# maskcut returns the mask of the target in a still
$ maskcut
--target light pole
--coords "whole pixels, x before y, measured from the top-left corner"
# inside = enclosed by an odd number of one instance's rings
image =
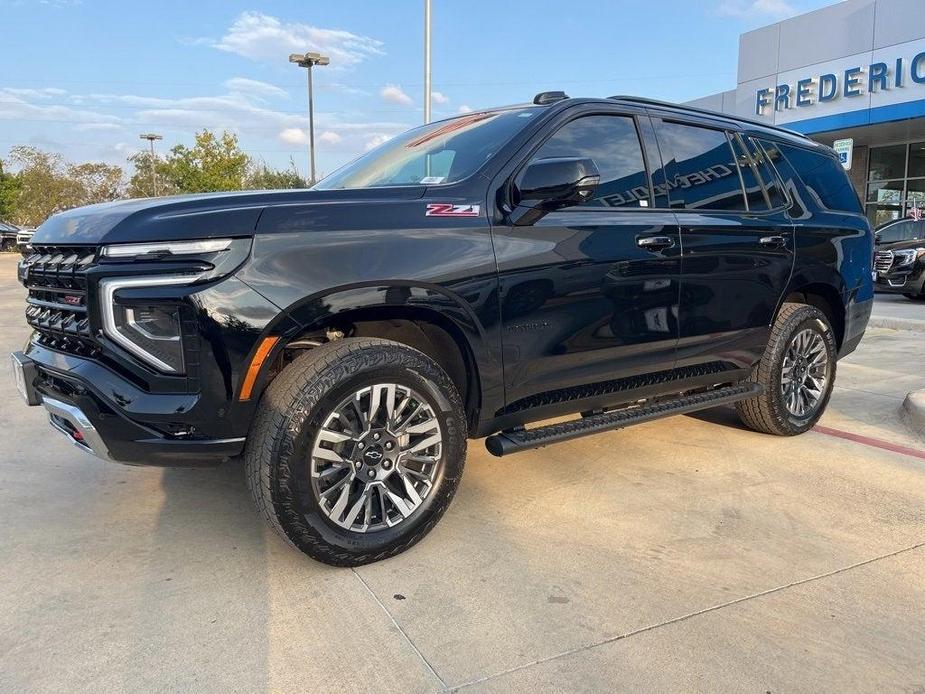
[[[431,14],[431,0],[424,0],[424,87],[425,91],[424,100],[424,110],[425,124],[431,122]]]
[[[304,54],[290,54],[288,61],[302,67],[307,68],[308,98],[309,132],[310,185],[315,184],[315,158],[313,112],[313,91],[312,66],[327,66],[330,62],[329,57],[320,54],[316,52],[307,52]]]
[[[157,183],[155,165],[155,161],[154,142],[157,140],[162,140],[164,136],[154,133],[146,133],[140,135],[140,139],[148,140],[150,144],[150,171],[152,188],[154,196],[157,196]]]

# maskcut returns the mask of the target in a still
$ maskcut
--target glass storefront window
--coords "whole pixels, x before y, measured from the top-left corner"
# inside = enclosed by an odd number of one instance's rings
[[[919,142],[910,144],[908,171],[908,178],[925,177],[925,142]]]
[[[876,228],[885,223],[900,218],[902,211],[901,206],[879,205],[868,204],[866,207],[866,213],[872,227]]]
[[[906,144],[881,147],[870,148],[869,172],[868,181],[902,178],[906,177]]]
[[[925,179],[912,179],[907,182],[906,203],[907,209],[911,208],[914,202],[919,209],[925,209]]]
[[[903,180],[892,180],[890,181],[881,181],[868,184],[867,202],[893,203],[900,204],[903,198]]]
[[[866,199],[866,213],[874,228],[891,220],[908,216],[912,207],[917,207],[925,211],[925,141],[917,143],[872,147],[870,153]]]

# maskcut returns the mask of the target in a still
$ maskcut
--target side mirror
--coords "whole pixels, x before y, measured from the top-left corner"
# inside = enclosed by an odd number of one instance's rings
[[[591,158],[561,157],[538,160],[528,166],[515,184],[514,196],[516,205],[550,211],[582,203],[592,197],[600,181],[600,172]]]

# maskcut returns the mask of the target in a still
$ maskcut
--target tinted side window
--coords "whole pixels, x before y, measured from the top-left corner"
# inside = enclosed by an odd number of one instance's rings
[[[686,125],[664,121],[659,131],[659,138],[664,147],[663,154],[671,159],[668,163],[668,192],[673,208],[741,211],[746,209],[743,194],[734,156],[730,144],[724,131]]]
[[[578,118],[562,126],[534,155],[533,160],[561,157],[586,157],[592,159],[600,171],[601,180],[594,197],[583,203],[582,207],[592,206],[622,208],[635,208],[650,205],[650,191],[639,138],[633,118],[626,116],[615,116],[603,115]]]
[[[744,143],[740,137],[732,134],[731,139],[736,157],[748,206],[749,211],[766,211],[770,209],[770,205],[765,195],[763,182],[758,172],[757,165],[750,152],[746,151]]]
[[[889,243],[901,241],[915,240],[925,238],[925,221],[910,221],[897,222],[888,226],[876,233],[881,243]]]
[[[764,149],[752,138],[744,138],[759,175],[764,184],[772,210],[787,207],[788,202],[779,182],[778,175]]]
[[[780,150],[797,172],[806,187],[821,206],[832,210],[859,213],[863,213],[857,196],[844,170],[835,158],[798,147],[777,143],[776,147]]]

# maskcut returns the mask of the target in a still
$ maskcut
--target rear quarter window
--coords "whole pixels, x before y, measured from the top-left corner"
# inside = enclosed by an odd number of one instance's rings
[[[798,147],[775,143],[775,147],[781,152],[798,174],[806,187],[821,206],[831,210],[863,214],[859,199],[846,173],[835,158]]]

